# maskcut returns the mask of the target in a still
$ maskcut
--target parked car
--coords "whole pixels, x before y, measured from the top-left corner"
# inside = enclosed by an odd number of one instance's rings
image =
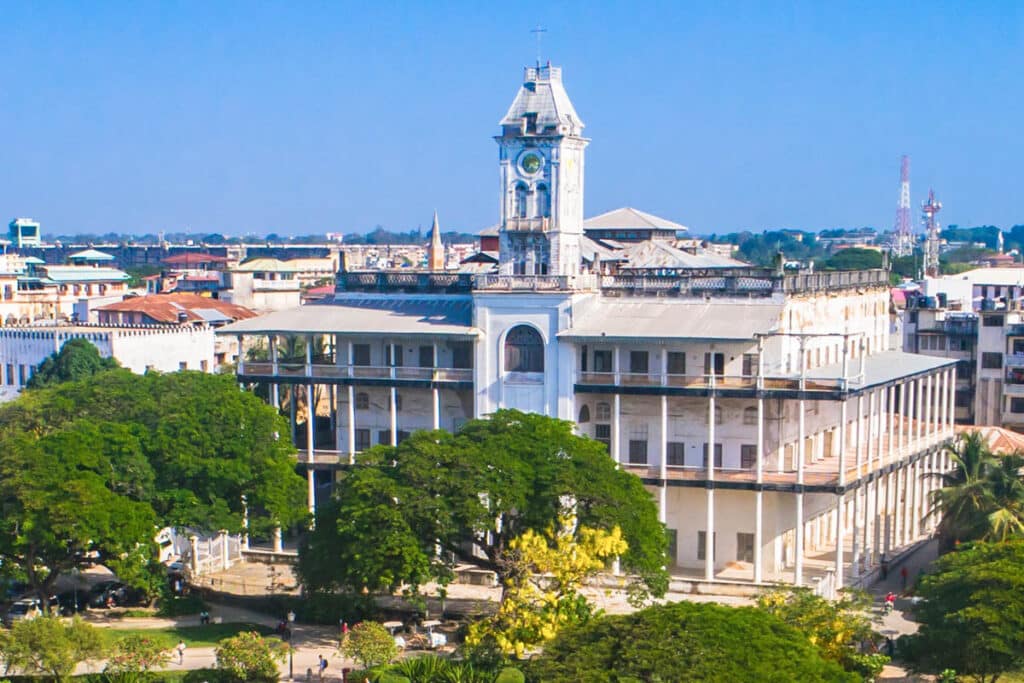
[[[71,590],[60,593],[56,597],[56,601],[60,614],[67,616],[86,610],[89,605],[89,592],[83,589],[77,591]]]
[[[89,607],[107,607],[122,606],[133,604],[138,601],[138,593],[119,581],[104,581],[93,586],[89,593],[87,603]]]
[[[25,598],[15,601],[5,615],[2,622],[8,627],[13,626],[16,622],[24,620],[31,619],[41,616],[42,612],[40,605],[39,600],[35,598]]]

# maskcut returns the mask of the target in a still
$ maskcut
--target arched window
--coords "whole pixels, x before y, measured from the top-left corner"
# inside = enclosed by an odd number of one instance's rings
[[[513,212],[515,217],[524,218],[527,216],[527,201],[528,189],[525,183],[520,182],[515,185],[515,192]]]
[[[757,425],[758,412],[756,407],[745,407],[743,414],[743,421],[744,425]]]
[[[550,217],[551,206],[550,205],[550,193],[548,187],[542,184],[537,186],[536,193],[536,201],[537,217]]]
[[[590,411],[588,405],[583,405],[580,410],[577,422],[581,424],[584,423],[588,423],[590,420]]]
[[[506,337],[505,344],[505,371],[510,372],[544,372],[544,350],[543,341],[536,329],[526,325],[521,325],[510,330]]]
[[[355,408],[361,410],[365,410],[369,409],[369,397],[367,393],[363,392],[360,392],[355,395]]]

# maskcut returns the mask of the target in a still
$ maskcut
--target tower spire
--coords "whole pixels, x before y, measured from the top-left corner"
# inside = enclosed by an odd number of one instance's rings
[[[442,243],[437,210],[435,210],[433,216],[433,222],[431,230],[431,239],[428,254],[428,267],[430,271],[441,271],[445,270],[445,258],[443,242]]]

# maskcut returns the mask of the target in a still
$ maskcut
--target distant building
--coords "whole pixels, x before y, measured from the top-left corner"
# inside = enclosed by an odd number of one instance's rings
[[[19,249],[25,247],[36,247],[41,245],[41,239],[40,224],[32,219],[26,218],[16,218],[9,223],[9,237],[13,246]]]
[[[284,261],[271,258],[258,258],[240,264],[230,269],[231,289],[225,298],[236,304],[262,312],[288,309],[299,305],[301,301],[301,291],[305,288],[332,281],[338,264],[331,258],[307,258]]]

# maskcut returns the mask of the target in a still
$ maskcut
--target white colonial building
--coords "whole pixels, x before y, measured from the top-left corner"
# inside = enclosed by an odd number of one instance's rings
[[[414,429],[449,429],[503,407],[532,411],[574,421],[578,432],[607,443],[610,457],[645,482],[673,539],[669,559],[674,575],[711,583],[813,582],[825,591],[861,578],[929,532],[926,497],[935,481],[920,475],[949,466],[941,447],[951,439],[955,361],[890,350],[888,271],[803,273],[752,267],[717,254],[681,250],[670,243],[675,223],[638,213],[658,235],[625,247],[607,232],[634,218],[615,216],[588,231],[583,218],[583,124],[570,103],[557,68],[530,68],[498,135],[501,195],[498,262],[493,273],[426,272],[339,272],[334,300],[238,322],[219,331],[268,348],[268,360],[238,364],[241,382],[268,385],[272,402],[298,396],[316,415],[302,426],[295,399],[288,402],[309,481],[310,505],[327,492],[335,472],[351,464],[354,454],[377,443],[395,444]],[[305,339],[305,355],[282,354],[295,338]]]

